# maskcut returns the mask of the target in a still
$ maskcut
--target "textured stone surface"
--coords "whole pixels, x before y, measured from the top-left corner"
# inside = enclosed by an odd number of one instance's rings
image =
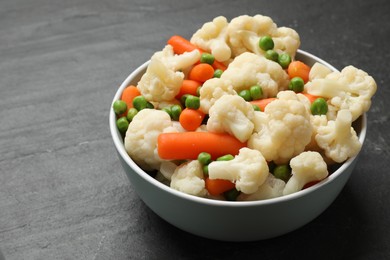
[[[389,149],[389,112],[384,105],[390,101],[389,77],[390,2],[386,0],[362,1],[248,1],[211,0],[207,1],[153,0],[139,0],[135,1],[111,0],[62,1],[58,0],[1,0],[0,5],[0,250],[6,259],[244,259],[256,257],[267,259],[311,258],[320,259],[384,259],[390,256],[390,206]],[[270,15],[279,26],[288,26],[297,30],[302,40],[301,48],[325,59],[338,68],[352,64],[370,73],[377,81],[379,88],[368,116],[369,130],[362,154],[351,179],[335,202],[319,217],[301,229],[281,237],[264,241],[245,243],[226,243],[199,238],[179,230],[162,220],[140,201],[119,165],[108,129],[108,113],[112,98],[117,88],[130,72],[163,47],[167,39],[175,33],[189,38],[203,23],[220,14],[230,19],[241,14],[257,14]]]

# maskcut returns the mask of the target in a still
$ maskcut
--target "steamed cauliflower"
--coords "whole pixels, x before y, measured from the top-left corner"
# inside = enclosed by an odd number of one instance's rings
[[[370,108],[372,96],[375,94],[377,87],[375,80],[365,72],[352,66],[347,66],[340,72],[333,72],[328,74],[323,78],[316,78],[310,82],[307,83],[305,87],[307,92],[312,95],[321,96],[328,99],[328,106],[336,109],[329,109],[336,112],[343,109],[347,109],[351,111],[352,115],[352,121],[355,120]],[[328,113],[329,119],[333,119],[338,115]]]
[[[306,145],[310,143],[312,132],[312,127],[310,123],[310,115],[305,105],[299,101],[299,97],[292,91],[283,91],[278,93],[278,98],[267,105],[264,112],[255,112],[255,130],[248,142],[248,147],[258,150],[261,152],[267,161],[274,161],[278,163],[286,163],[293,157],[304,151]]]
[[[355,131],[352,126],[352,120],[353,118],[351,113],[349,110],[343,109],[338,112],[336,120],[332,120],[328,121],[327,125],[317,127],[317,133],[315,139],[319,147],[325,150],[325,155],[334,161],[340,163],[351,157],[355,156],[360,150],[362,145],[359,140]]]
[[[258,85],[262,87],[263,94],[262,98],[275,97],[278,92],[282,90],[286,90],[288,88],[289,80],[288,74],[278,64],[263,57],[252,53],[247,52],[238,56],[230,63],[228,68],[221,76],[221,80],[229,80],[237,93],[254,85]]]
[[[184,78],[184,72],[175,71],[167,66],[160,59],[154,58],[156,59],[151,59],[150,63],[145,73],[142,77],[137,86],[142,95],[149,101],[155,101],[159,102],[164,101],[169,101],[173,99],[178,94]]]
[[[290,164],[292,171],[292,175],[287,182],[285,187],[283,191],[283,195],[291,194],[300,190],[304,187],[305,184],[315,181],[319,181],[327,177],[328,175],[327,165],[320,154],[318,152],[308,151],[302,153],[291,159]]]
[[[247,194],[253,193],[264,183],[268,176],[269,172],[268,166],[266,161],[260,152],[256,150],[254,150],[244,147],[239,150],[239,154],[232,160],[228,161],[213,161],[208,165],[209,179],[222,179],[229,180],[235,183],[237,190]]]
[[[200,109],[206,114],[210,113],[209,112],[210,107],[220,98],[225,95],[237,95],[237,93],[233,88],[233,86],[229,80],[223,80],[219,78],[214,78],[207,80],[203,85],[200,90]]]
[[[225,95],[218,99],[215,103],[209,110],[209,118],[207,124],[207,131],[212,132],[222,133],[226,132],[234,136],[242,142],[246,142],[252,134],[254,127],[254,125],[252,121],[254,117],[254,110],[251,104],[247,102],[241,97],[237,95]]]
[[[197,50],[179,55],[174,55],[172,46],[167,45],[163,50],[154,54],[146,71],[138,83],[137,87],[143,96],[149,101],[161,102],[166,101],[172,101],[179,92],[184,78],[185,77],[184,73],[178,70],[183,70],[191,66],[199,60],[200,56],[200,52]]]
[[[177,167],[171,177],[170,187],[176,190],[189,194],[197,196],[203,197],[207,194],[207,190],[205,188],[205,182],[203,176],[202,165],[196,160],[194,160],[183,164]]]
[[[248,201],[261,200],[274,198],[279,197],[283,195],[283,191],[285,187],[286,183],[282,180],[275,177],[271,174],[269,174],[265,182],[259,187],[257,191],[251,194],[248,194],[242,193],[238,196],[237,200],[244,201]]]
[[[309,81],[314,81],[312,80],[324,78],[329,74],[332,73],[332,70],[326,66],[320,63],[316,62],[310,69],[309,76]]]
[[[322,126],[326,126],[328,123],[328,121],[326,115],[312,115],[310,116],[310,120],[312,127],[313,132],[312,130],[311,142],[306,146],[305,150],[309,151],[313,151],[322,152],[322,150],[318,145],[316,139],[315,141],[315,137],[318,133],[318,128]]]
[[[277,26],[270,17],[260,15],[256,15],[252,17],[247,15],[242,15],[231,20],[228,26],[228,38],[234,58],[235,57],[245,52],[250,52],[264,56],[264,51],[260,49],[258,44],[259,40],[262,36],[271,36],[275,45],[274,50],[280,53],[287,53],[294,59],[296,52],[300,45],[300,39],[298,33],[293,29],[285,27],[277,27]]]
[[[172,122],[170,117],[165,111],[150,109],[143,109],[134,117],[127,130],[126,135],[124,140],[125,148],[130,157],[141,167],[146,170],[160,169],[160,165],[163,160],[158,156],[157,147],[157,139],[159,134],[165,132],[177,132],[172,126]]]
[[[166,45],[163,50],[155,53],[152,57],[152,59],[157,59],[164,63],[167,67],[175,71],[182,70],[183,70],[193,65],[197,62],[199,61],[201,55],[199,51],[199,50],[196,49],[190,52],[186,52],[180,55],[178,55],[174,54],[173,47],[170,45]]]
[[[227,30],[228,22],[226,18],[222,16],[214,18],[212,22],[208,22],[203,25],[192,37],[190,41],[194,44],[198,46],[202,49],[210,53],[214,56],[216,60],[221,62],[228,61],[231,56],[231,52],[230,48],[227,43]]]

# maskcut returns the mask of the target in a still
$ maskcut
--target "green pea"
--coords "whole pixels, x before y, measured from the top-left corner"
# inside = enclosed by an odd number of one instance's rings
[[[171,118],[176,121],[178,121],[181,113],[182,111],[182,109],[180,105],[173,105],[173,107],[172,105],[170,109],[171,111]]]
[[[278,58],[278,62],[281,66],[283,69],[287,69],[290,63],[291,63],[291,59],[290,55],[286,54],[288,53],[282,53],[284,54],[280,54]]]
[[[165,112],[172,118],[172,111],[170,106],[168,106],[161,109],[161,110]]]
[[[140,110],[145,109],[148,105],[148,101],[146,100],[144,96],[136,96],[133,100],[133,107],[137,109],[138,111],[142,111]]]
[[[211,159],[211,155],[209,153],[205,152],[201,152],[200,154],[199,152],[198,158],[197,158],[199,162],[203,165],[207,165],[212,161]]]
[[[287,165],[279,165],[275,167],[273,171],[273,175],[277,178],[282,180],[286,182],[287,182],[290,177],[291,173],[291,170],[289,166]]]
[[[213,64],[215,59],[213,55],[209,53],[204,53],[206,52],[202,53],[200,60],[201,63],[207,63],[211,65],[212,64]]]
[[[313,115],[326,115],[326,114],[328,111],[328,105],[325,99],[323,98],[317,98],[317,99],[313,101],[310,108]]]
[[[136,114],[138,113],[137,109],[133,108],[130,108],[128,111],[127,116],[126,116],[128,121],[131,122]]]
[[[241,96],[245,101],[249,101],[253,100],[251,98],[251,94],[249,90],[243,90],[239,92],[239,96]]]
[[[147,102],[146,107],[146,108],[153,109],[154,109],[154,105],[150,102]]]
[[[260,107],[254,104],[252,104],[254,110],[257,111],[261,111]]]
[[[279,55],[276,51],[272,50],[267,50],[265,53],[265,58],[266,58],[273,61],[278,62],[278,59]]]
[[[184,106],[185,106],[185,102],[187,98],[189,95],[190,94],[186,94],[182,95],[180,99],[180,103]]]
[[[119,115],[125,112],[127,108],[127,106],[126,102],[125,102],[121,100],[117,100],[113,103],[113,107],[115,114]]]
[[[269,36],[264,36],[259,39],[259,47],[263,50],[265,51],[270,50],[274,48],[274,43],[273,39]]]
[[[292,90],[297,93],[302,92],[304,89],[304,82],[302,78],[298,77],[295,77],[291,79],[289,85],[289,89]]]
[[[234,159],[234,156],[230,154],[225,154],[227,155],[224,155],[220,157],[219,157],[215,160],[220,161],[229,161]]]
[[[223,193],[224,197],[227,201],[236,201],[238,196],[240,195],[240,191],[239,191],[235,188],[232,189],[227,191]]]
[[[206,178],[209,174],[208,165],[204,165],[203,168],[203,173]]]
[[[223,73],[223,70],[219,69],[216,69],[214,72],[214,76],[212,77],[216,78],[220,78]]]
[[[276,165],[274,161],[272,161],[268,163],[269,171],[269,172],[273,173],[273,172],[277,165]]]
[[[200,106],[200,98],[192,95],[188,95],[186,99],[185,100],[185,105],[187,108],[194,109],[198,109]]]
[[[255,85],[251,87],[249,91],[250,91],[250,95],[252,100],[256,100],[261,98],[263,94],[262,88],[258,85]]]
[[[119,131],[123,134],[124,132],[125,134],[129,125],[129,123],[126,117],[122,117],[120,118],[116,121],[116,124]]]

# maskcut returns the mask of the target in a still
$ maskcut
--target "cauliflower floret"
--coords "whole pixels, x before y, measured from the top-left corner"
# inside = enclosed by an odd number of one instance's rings
[[[278,64],[263,57],[252,53],[246,52],[235,58],[221,76],[221,80],[230,80],[234,88],[237,93],[245,89],[247,89],[256,84],[262,87],[263,94],[262,98],[275,97],[278,92],[288,88],[289,80],[288,74]]]
[[[210,108],[216,101],[217,100],[224,95],[237,95],[237,94],[229,80],[223,80],[219,78],[213,78],[208,80],[207,80],[200,89],[200,109],[206,114],[208,114]]]
[[[170,181],[173,174],[178,166],[173,162],[169,161],[163,161],[160,166],[159,173],[166,179]]]
[[[261,152],[267,161],[274,161],[277,163],[286,163],[293,157],[304,151],[306,145],[310,142],[312,133],[312,127],[310,123],[310,116],[305,105],[300,101],[298,96],[292,91],[283,91],[278,93],[278,98],[267,105],[264,112],[260,112],[256,111],[254,120],[255,128],[254,133],[248,141],[248,147],[258,150]]]
[[[328,121],[327,125],[318,127],[317,132],[315,139],[317,143],[321,148],[325,150],[325,155],[334,161],[340,163],[351,157],[355,156],[360,150],[362,145],[359,141],[356,133],[352,126],[352,115],[349,110],[343,109],[338,112],[337,117],[335,121],[332,120]]]
[[[332,72],[332,70],[326,66],[318,62],[317,62],[310,68],[309,77],[309,81],[311,81],[315,79],[325,78],[326,76]]]
[[[190,41],[197,46],[213,55],[217,61],[223,62],[229,60],[231,56],[231,52],[230,48],[227,43],[227,30],[228,22],[226,18],[222,16],[214,18],[212,22],[208,22],[203,25],[192,37]]]
[[[375,80],[365,72],[352,66],[347,66],[340,72],[333,72],[328,74],[323,78],[319,78],[307,83],[305,87],[308,93],[314,95],[321,96],[329,99],[328,104],[335,107],[337,111],[343,109],[347,109],[351,111],[352,115],[352,121],[355,120],[370,108],[371,104],[371,97],[375,94],[377,87]]]
[[[237,200],[242,201],[248,201],[261,200],[274,198],[279,197],[283,195],[283,190],[285,187],[286,183],[282,180],[274,177],[274,175],[270,174],[269,174],[265,182],[259,187],[257,191],[251,194],[248,194],[242,193],[238,196]]]
[[[247,102],[241,97],[237,95],[225,95],[216,101],[209,111],[209,118],[207,124],[207,130],[211,132],[217,132],[222,133],[226,132],[234,136],[242,142],[246,142],[253,133],[254,125],[252,121],[254,117],[254,110],[251,104]]]
[[[264,183],[267,178],[269,171],[267,163],[262,155],[259,151],[250,149],[245,147],[240,149],[239,153],[233,160],[227,161],[212,161],[208,166],[209,179],[225,179],[230,181],[235,182],[236,188],[238,190],[248,194],[254,193]]]
[[[163,160],[158,156],[157,147],[157,139],[159,134],[163,132],[176,132],[172,125],[171,117],[165,111],[150,109],[143,109],[137,113],[129,125],[126,134],[124,142],[126,151],[133,160],[143,169],[148,170],[159,169],[160,165]]]
[[[198,160],[193,160],[183,164],[177,167],[175,171],[171,177],[170,187],[176,190],[192,195],[203,197],[208,193],[205,187],[205,182],[203,178],[203,174],[202,167]]]
[[[166,45],[162,51],[157,52],[153,55],[151,59],[157,59],[164,63],[167,67],[175,71],[182,70],[184,70],[193,65],[197,62],[199,61],[201,55],[199,51],[199,50],[196,49],[190,52],[186,52],[180,55],[175,55],[173,49],[174,48],[170,45]]]
[[[260,48],[258,43],[260,38],[264,36],[271,36],[274,42],[274,50],[280,53],[283,52],[289,54],[293,59],[300,44],[300,39],[298,33],[293,29],[285,27],[277,27],[277,26],[270,17],[260,15],[256,15],[252,17],[247,15],[242,15],[231,20],[228,26],[228,38],[231,49],[234,56],[237,56],[245,52],[252,52],[264,56],[264,51]]]
[[[310,115],[310,120],[312,127],[312,133],[311,142],[306,146],[305,150],[310,151],[314,151],[321,152],[322,150],[318,145],[315,139],[315,137],[318,133],[318,128],[322,126],[326,126],[328,122],[326,115]]]
[[[328,175],[327,165],[320,154],[317,152],[312,151],[308,151],[300,154],[292,159],[291,158],[290,164],[292,171],[292,175],[287,182],[285,187],[283,191],[283,195],[291,194],[300,190],[308,183],[314,181],[319,181],[327,177]]]
[[[151,58],[149,66],[139,82],[137,86],[141,93],[148,101],[155,102],[167,102],[172,101],[179,92],[184,78],[184,73],[177,70],[184,70],[191,67],[194,64],[200,59],[200,52],[196,50],[190,52],[186,52],[180,55],[174,55],[173,48],[171,45],[166,45],[163,50],[155,53]]]
[[[159,59],[154,57],[150,62],[150,63],[145,73],[141,79],[138,83],[137,87],[143,96],[149,101],[155,101],[159,102],[164,101],[171,101],[178,94],[184,78],[184,72],[175,71],[171,68],[170,68]]]

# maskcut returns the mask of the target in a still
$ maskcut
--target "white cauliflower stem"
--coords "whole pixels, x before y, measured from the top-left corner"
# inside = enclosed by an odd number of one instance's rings
[[[262,36],[271,36],[275,45],[274,50],[280,53],[283,52],[288,53],[293,59],[300,44],[300,39],[298,34],[294,29],[283,27],[278,28],[277,26],[270,17],[260,15],[256,15],[252,17],[247,15],[242,15],[231,20],[228,26],[228,39],[234,57],[246,52],[252,52],[260,55],[264,55],[264,51],[260,49],[258,44],[259,40]]]
[[[222,16],[214,18],[212,22],[205,23],[192,37],[190,41],[194,44],[198,46],[202,49],[210,53],[214,56],[217,61],[223,62],[229,60],[231,56],[231,52],[230,48],[227,43],[227,29],[228,23],[226,18]]]
[[[205,186],[205,182],[203,176],[202,165],[196,160],[194,160],[183,164],[177,167],[173,174],[172,173],[170,187],[179,191],[189,194],[197,196],[204,197],[207,193]]]
[[[377,87],[375,80],[365,72],[352,66],[347,66],[340,72],[333,72],[328,74],[323,78],[316,78],[312,81],[307,83],[305,87],[307,92],[310,94],[324,97],[329,99],[328,104],[336,108],[331,110],[337,111],[343,109],[351,110],[353,121],[355,120],[370,108],[371,104],[371,97],[375,94]]]
[[[327,177],[328,175],[327,165],[320,154],[318,152],[308,151],[300,154],[292,159],[291,158],[290,164],[292,171],[292,175],[288,181],[283,191],[283,195],[291,194],[300,190],[304,187],[305,184],[315,181],[319,181]]]
[[[155,53],[152,57],[152,59],[158,59],[162,62],[169,68],[175,71],[182,70],[183,70],[193,65],[197,62],[199,61],[201,55],[200,54],[199,50],[196,49],[190,52],[186,52],[180,55],[175,55],[173,49],[174,48],[170,45],[166,45],[163,50]]]
[[[310,115],[305,105],[299,101],[299,97],[292,91],[283,91],[278,93],[278,99],[267,105],[264,112],[255,112],[255,120],[254,118],[255,128],[254,133],[248,141],[248,147],[258,150],[261,152],[267,161],[274,161],[278,163],[286,163],[293,157],[304,151],[306,145],[310,143],[312,132],[312,127],[310,123]]]
[[[262,87],[263,94],[262,98],[275,97],[279,91],[287,89],[289,82],[289,78],[286,72],[276,63],[256,54],[246,52],[235,58],[229,65],[226,71],[222,74],[221,79],[224,80],[229,80],[233,86],[235,91],[238,93],[242,90],[247,89],[256,84]]]
[[[218,99],[215,103],[209,110],[209,118],[207,124],[207,130],[210,132],[219,132],[221,133],[226,132],[234,136],[239,140],[243,142],[247,141],[252,134],[254,127],[254,125],[251,120],[254,118],[254,111],[252,105],[244,100],[243,98],[237,95],[225,95]]]
[[[253,193],[262,185],[267,178],[269,171],[267,163],[262,155],[259,151],[253,150],[245,147],[240,149],[239,153],[233,160],[227,161],[214,161],[210,163],[208,167],[209,175],[209,179],[222,179],[229,180],[235,183],[237,191],[238,190],[248,194]]]
[[[127,130],[124,142],[126,151],[135,162],[141,167],[146,170],[159,169],[160,165],[163,160],[158,156],[157,147],[157,139],[159,134],[163,132],[176,132],[172,126],[172,122],[170,117],[165,111],[150,109],[143,109],[134,117]]]
[[[317,134],[315,137],[318,146],[325,150],[325,155],[334,161],[340,163],[351,157],[355,156],[360,150],[362,145],[359,141],[356,133],[352,126],[352,115],[350,111],[345,109],[338,112],[337,117],[335,121],[331,120],[324,126],[319,126],[317,129]]]

